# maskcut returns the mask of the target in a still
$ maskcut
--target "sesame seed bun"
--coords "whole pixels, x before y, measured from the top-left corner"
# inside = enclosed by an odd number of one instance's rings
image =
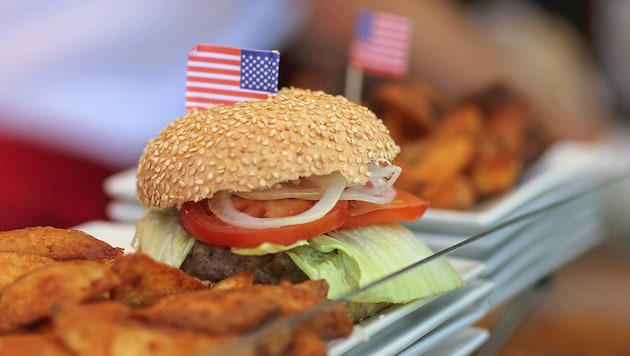
[[[202,200],[221,190],[244,192],[271,187],[275,184],[313,175],[326,175],[338,171],[352,184],[365,184],[369,178],[367,164],[383,160],[391,161],[400,151],[382,122],[369,109],[351,102],[340,96],[334,96],[318,91],[291,88],[280,90],[277,96],[264,100],[241,102],[231,106],[218,106],[202,110],[193,109],[184,116],[172,122],[147,144],[140,158],[137,173],[137,195],[140,202],[147,207],[160,208],[179,206],[185,202]]]

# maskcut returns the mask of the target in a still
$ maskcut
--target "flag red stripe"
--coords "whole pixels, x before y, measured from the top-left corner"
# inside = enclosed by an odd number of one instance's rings
[[[254,99],[265,99],[272,94],[268,93],[263,93],[261,97],[243,98],[225,99],[217,97],[208,98],[202,97],[190,96],[186,96],[186,102],[192,102],[212,104],[222,103],[225,104],[232,104],[243,101]],[[193,107],[188,105],[187,107]]]
[[[366,65],[363,70],[367,73],[373,74],[375,75],[387,77],[396,78],[400,77],[400,73],[403,73],[407,70],[390,68],[390,70],[383,68],[385,67],[374,66],[370,66]]]
[[[363,66],[378,66],[385,67],[384,70],[390,71],[400,69],[405,69],[407,65],[406,61],[391,61],[383,60],[372,58],[356,58],[350,63],[354,66],[362,67]]]
[[[189,87],[187,89],[187,91],[197,93],[224,95],[237,96],[247,98],[266,98],[269,94],[265,92],[247,92],[235,90],[213,88]],[[186,97],[188,98],[188,94]]]
[[[236,66],[240,65],[240,58],[236,59],[224,58],[209,57],[199,56],[192,54],[191,54],[188,59],[190,61],[201,62],[219,64],[233,65]]]
[[[394,71],[402,69],[406,69],[406,62],[397,61],[399,62],[392,61],[388,61],[375,59],[371,59],[358,59],[352,62],[353,65],[358,66],[370,66],[383,67],[384,70],[389,71]]]
[[[209,78],[193,76],[187,76],[186,81],[187,81],[187,85],[192,85],[195,83],[202,83],[217,84],[226,85],[239,86],[240,84],[241,83],[237,80],[233,80],[216,78]]]
[[[190,96],[188,102],[195,103],[202,103],[204,104],[201,108],[217,105],[221,104],[230,105],[234,104],[235,103],[239,101],[222,99],[215,98],[211,99],[207,98],[190,98]],[[201,107],[197,104],[192,105],[186,104],[186,109],[199,108]]]
[[[219,68],[209,67],[193,66],[189,66],[188,69],[189,72],[199,72],[206,73],[223,74],[227,75],[240,76],[240,70],[232,70]]]
[[[272,93],[263,93],[264,96],[260,97],[255,97],[251,98],[247,97],[239,97],[233,96],[232,98],[212,97],[204,97],[192,96],[192,94],[186,96],[186,103],[201,103],[205,104],[202,107],[208,106],[211,104],[235,104],[235,103],[254,99],[259,100],[259,99],[263,100],[267,98]],[[187,104],[184,106],[188,109],[194,107],[200,107],[198,104]]]
[[[238,48],[218,46],[203,44],[199,44],[194,47],[193,51],[206,52],[218,53],[222,54],[235,55],[240,56],[242,50]]]
[[[363,56],[382,56],[388,58],[407,59],[408,55],[407,51],[389,47],[378,47],[363,43],[355,43],[355,46],[353,46],[352,51],[354,52],[354,56],[362,57]]]

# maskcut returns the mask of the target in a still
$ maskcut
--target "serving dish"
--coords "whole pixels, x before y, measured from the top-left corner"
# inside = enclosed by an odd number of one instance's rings
[[[136,192],[136,167],[132,167],[116,173],[106,178],[103,183],[103,191],[109,196],[118,201],[126,202],[137,203]]]
[[[410,304],[402,306],[398,309],[406,309],[408,313],[394,319],[395,313],[391,315],[385,315],[390,321],[382,320],[378,317],[370,322],[359,325],[356,329],[358,336],[353,335],[349,338],[331,343],[329,347],[329,355],[363,355],[367,354],[390,355],[396,354],[415,344],[435,342],[439,339],[443,339],[476,322],[486,314],[487,304],[482,302],[490,293],[493,286],[491,282],[480,280],[474,280],[465,288],[448,294],[419,305]],[[430,333],[437,329],[441,329],[440,337],[424,338]],[[427,344],[427,349],[431,346]]]
[[[469,327],[451,336],[447,339],[427,350],[422,343],[413,346],[399,354],[399,356],[409,356],[422,354],[426,356],[441,356],[445,355],[454,356],[465,356],[469,355],[479,348],[489,337],[491,333],[487,330],[479,327]]]
[[[591,192],[560,205],[540,210],[536,213],[521,219],[517,219],[501,228],[482,232],[480,238],[470,241],[471,235],[455,235],[446,233],[442,234],[422,231],[415,231],[416,235],[424,241],[435,251],[440,251],[457,244],[463,245],[451,254],[460,257],[482,260],[486,263],[486,274],[508,260],[514,253],[530,244],[535,243],[540,236],[546,235],[548,231],[558,226],[572,224],[583,227],[593,221],[599,221],[603,219],[603,212],[601,192]]]
[[[542,157],[528,169],[515,187],[510,191],[493,199],[488,200],[468,211],[458,211],[429,208],[422,218],[415,222],[406,224],[410,228],[415,230],[443,234],[469,236],[496,225],[520,212],[536,209],[549,203],[563,198],[577,190],[584,183],[588,183],[590,179],[608,168],[614,160],[614,156],[609,147],[600,144],[578,141],[559,141],[547,149]]]

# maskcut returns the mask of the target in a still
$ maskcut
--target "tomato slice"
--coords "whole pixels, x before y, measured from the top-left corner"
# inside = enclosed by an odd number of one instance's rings
[[[320,219],[307,223],[268,229],[253,229],[237,227],[223,222],[211,213],[207,207],[207,200],[197,202],[188,202],[183,204],[180,210],[181,223],[186,231],[199,240],[212,245],[240,248],[251,248],[256,247],[265,242],[283,245],[289,245],[300,240],[306,240],[318,235],[337,229],[344,223],[348,210],[348,204],[345,200],[338,202],[329,213]],[[314,202],[295,199],[285,199],[266,201],[248,200],[234,197],[233,201],[237,209],[258,217],[277,217],[294,215],[312,206]]]
[[[311,208],[315,203],[316,201],[300,199],[283,199],[263,201],[259,200],[251,200],[235,196],[231,197],[232,202],[236,209],[251,216],[262,218],[285,217],[299,214]]]
[[[345,222],[339,229],[346,229],[377,224],[406,221],[411,222],[417,220],[425,213],[429,206],[428,202],[406,191],[396,188],[396,196],[394,200],[388,204],[384,205],[359,201],[350,201],[348,205],[348,215]]]

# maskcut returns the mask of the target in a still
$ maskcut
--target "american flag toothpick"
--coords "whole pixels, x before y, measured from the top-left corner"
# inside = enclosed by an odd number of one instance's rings
[[[351,49],[351,65],[366,72],[397,77],[404,77],[407,73],[411,31],[411,21],[405,17],[389,14],[363,11],[359,15],[354,39]]]
[[[241,101],[266,98],[277,93],[278,83],[279,59],[280,55],[278,51],[253,50],[201,44],[197,44],[189,54],[186,83],[186,109],[206,107],[221,104],[233,104]]]
[[[405,17],[391,14],[376,12],[362,11],[358,14],[355,34],[350,49],[349,61],[346,82],[346,96],[354,101],[359,101],[362,83],[362,72],[397,78],[404,77],[408,71],[412,29],[412,21]]]

